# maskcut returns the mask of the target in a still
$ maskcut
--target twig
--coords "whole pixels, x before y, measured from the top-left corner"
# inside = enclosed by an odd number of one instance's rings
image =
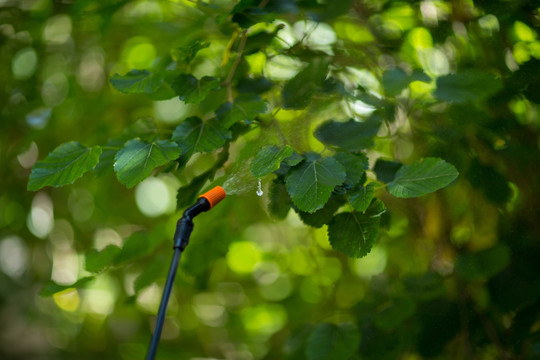
[[[232,89],[231,82],[232,84],[232,79],[241,60],[243,55],[243,51],[245,47],[247,38],[247,29],[242,31],[241,36],[240,43],[238,48],[237,55],[225,82],[224,81],[224,86],[227,86],[228,101],[232,103],[233,102]]]

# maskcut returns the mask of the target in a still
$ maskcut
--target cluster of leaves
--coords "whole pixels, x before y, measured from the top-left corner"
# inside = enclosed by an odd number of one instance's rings
[[[243,165],[251,180],[262,178],[269,185],[268,211],[281,220],[293,209],[309,227],[297,228],[294,216],[280,222],[270,222],[255,196],[222,203],[210,217],[199,217],[192,242],[183,257],[176,290],[179,307],[171,312],[171,341],[160,344],[160,357],[176,359],[181,345],[185,357],[242,358],[242,350],[249,349],[248,358],[326,359],[465,358],[533,358],[539,354],[538,213],[540,194],[538,132],[539,75],[538,4],[529,1],[421,2],[349,0],[323,1],[212,1],[151,3],[127,1],[100,4],[84,0],[72,6],[15,5],[0,9],[3,18],[12,24],[0,28],[0,72],[3,82],[0,158],[9,167],[8,176],[0,177],[5,192],[0,195],[1,252],[9,256],[14,234],[25,240],[34,260],[18,279],[5,255],[0,258],[0,301],[4,306],[0,357],[17,358],[17,329],[27,329],[31,322],[45,324],[39,331],[51,342],[46,349],[32,350],[42,358],[73,358],[73,351],[109,358],[133,359],[143,353],[151,330],[147,317],[156,307],[141,307],[143,300],[163,282],[173,219],[158,223],[139,214],[127,189],[154,175],[180,178],[177,207],[188,206],[208,183],[223,184],[217,175]],[[68,185],[90,171],[102,177],[78,180],[76,186],[28,193],[22,184],[29,174],[22,152],[35,140],[42,155],[68,138],[80,141],[63,144],[34,166],[27,188],[31,190]],[[174,125],[145,118],[157,101],[176,98],[193,111]],[[142,33],[160,54],[153,64],[139,68],[126,64],[132,40],[140,41]],[[78,261],[75,282],[48,283],[39,299],[34,290],[66,264],[67,252]],[[55,230],[49,235],[35,234],[29,224],[47,209],[42,200],[49,195],[54,201]],[[111,227],[125,240],[97,249],[92,233],[101,227]],[[114,309],[104,309],[95,317],[90,305],[95,288],[114,296]],[[84,73],[98,66],[115,90],[84,86]],[[41,67],[24,80],[18,68],[32,62],[32,53]],[[430,193],[450,183],[458,173],[462,175],[452,188],[421,199],[398,200]],[[268,64],[284,61],[288,76],[274,76]],[[310,37],[311,31],[331,29],[336,41]],[[92,216],[81,221],[78,202],[95,210]],[[163,18],[140,13],[160,7]],[[232,355],[214,347],[218,343],[237,351]],[[98,52],[81,52],[97,40]],[[112,69],[109,74],[99,56],[105,56]],[[214,311],[193,313],[210,303]],[[64,101],[57,100],[69,82]],[[333,249],[326,247],[325,227]],[[354,104],[372,112],[355,112]],[[389,232],[376,232],[390,222]],[[132,233],[142,227],[160,229]],[[175,322],[180,322],[180,335],[174,332]],[[66,26],[66,17],[79,26]],[[218,320],[203,316],[221,313]]]
[[[348,99],[357,98],[382,109],[365,119],[329,120],[319,125],[313,135],[335,155],[327,156],[311,152],[298,153],[290,146],[267,145],[258,150],[251,162],[251,172],[257,179],[274,172],[277,176],[271,186],[271,213],[278,218],[284,218],[292,206],[306,224],[316,227],[328,225],[329,240],[333,248],[353,257],[361,257],[368,254],[377,237],[381,216],[385,211],[384,204],[374,196],[377,184],[367,181],[366,171],[370,166],[365,152],[374,146],[374,140],[384,119],[380,112],[385,111],[386,103],[365,91],[347,91],[339,80],[340,72],[330,67],[336,60],[331,57],[308,52],[307,64],[293,77],[282,84],[260,77],[235,77],[236,68],[246,54],[261,51],[283,26],[278,26],[273,33],[259,32],[249,35],[249,28],[260,22],[269,22],[267,15],[284,5],[271,3],[270,10],[255,6],[252,2],[241,2],[231,11],[232,19],[243,29],[235,61],[226,78],[207,76],[198,78],[186,72],[199,51],[206,48],[209,44],[198,40],[184,47],[176,48],[156,68],[144,70],[134,69],[123,75],[115,74],[109,79],[112,86],[120,92],[128,94],[144,93],[158,99],[177,97],[186,104],[200,104],[217,95],[222,87],[228,89],[229,99],[203,118],[187,117],[175,128],[170,138],[163,138],[148,121],[132,125],[119,137],[111,139],[105,146],[86,147],[76,142],[69,142],[58,147],[34,166],[28,182],[28,189],[34,191],[46,186],[60,186],[71,184],[89,170],[103,171],[112,164],[119,182],[131,188],[161,168],[170,171],[181,171],[194,153],[211,153],[234,142],[266,120],[272,121],[271,109],[288,109],[301,110],[308,107],[316,94]],[[458,175],[457,169],[440,158],[425,158],[411,164],[396,168],[397,172],[386,181],[389,193],[401,199],[425,195],[449,185]],[[439,84],[434,95],[441,100],[454,101],[465,101],[482,96],[482,91],[470,91],[469,82],[462,82],[462,78],[477,84],[484,78],[494,81],[488,74],[454,74],[437,80]],[[409,76],[402,69],[394,68],[383,73],[383,84],[388,95],[397,95],[414,80],[428,81],[429,77],[420,72]],[[186,205],[223,164],[223,160],[205,174],[192,179],[192,183],[178,190],[179,206]],[[280,99],[264,99],[262,94],[283,85]],[[233,98],[231,84],[235,80],[237,95]],[[281,55],[292,50],[295,46],[281,50]],[[341,212],[345,204],[350,210]],[[490,91],[497,91],[493,85]]]

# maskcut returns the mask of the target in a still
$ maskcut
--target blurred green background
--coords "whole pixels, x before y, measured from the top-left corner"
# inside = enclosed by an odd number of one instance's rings
[[[454,164],[461,174],[454,185],[423,198],[406,200],[390,197],[382,186],[376,192],[389,209],[377,243],[366,258],[352,259],[331,249],[325,228],[307,228],[293,210],[281,221],[268,214],[268,188],[272,177],[263,179],[264,196],[255,196],[256,179],[248,174],[245,165],[259,146],[276,138],[275,130],[262,128],[235,143],[221,173],[236,189],[214,211],[197,217],[191,243],[183,256],[158,353],[158,359],[532,359],[540,356],[540,163],[539,150],[540,54],[538,1],[376,1],[372,0],[300,1],[269,1],[276,18],[258,28],[279,31],[277,37],[248,45],[239,73],[263,74],[276,83],[292,78],[313,52],[326,53],[349,72],[341,81],[361,87],[392,106],[392,120],[380,129],[374,149],[368,153],[372,170],[378,158],[407,163],[424,156],[439,156]],[[74,140],[89,146],[104,143],[141,119],[154,119],[158,134],[168,134],[185,118],[217,107],[227,96],[224,90],[202,105],[185,104],[177,98],[161,101],[142,94],[121,94],[108,84],[111,75],[154,66],[173,49],[200,40],[211,44],[199,52],[190,70],[195,76],[228,74],[228,57],[239,33],[229,18],[236,1],[101,1],[0,0],[0,359],[129,359],[144,358],[170,258],[174,225],[181,213],[176,208],[176,191],[214,163],[214,154],[196,155],[182,173],[158,173],[130,190],[118,183],[111,168],[84,177],[71,186],[26,192],[26,184],[32,165],[62,143]],[[288,140],[296,149],[321,151],[325,148],[311,134],[316,124],[332,116],[361,116],[377,106],[360,99],[336,102],[313,100],[307,110],[281,110],[274,114]],[[315,331],[321,323],[354,324],[350,341],[326,340],[334,350],[345,349],[346,357],[319,355]],[[129,243],[134,254],[106,268],[92,262],[92,254],[111,245],[124,246]],[[380,177],[393,163],[378,162],[370,178]],[[460,74],[447,92],[442,85],[446,75]],[[268,102],[279,96],[279,87],[266,95]],[[496,84],[478,71],[494,74]]]

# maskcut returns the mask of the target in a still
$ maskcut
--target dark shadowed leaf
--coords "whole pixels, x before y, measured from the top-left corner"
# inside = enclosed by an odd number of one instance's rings
[[[370,183],[362,186],[349,192],[349,200],[354,209],[361,212],[365,212],[369,206],[372,200],[374,195],[375,185],[374,183]]]
[[[479,70],[471,70],[473,69],[460,72],[456,74],[451,74],[438,78],[436,82],[437,88],[434,93],[435,97],[440,100],[459,103],[470,102],[486,98],[498,92],[502,87],[501,80],[489,73]]]
[[[392,300],[383,306],[381,310],[374,315],[374,324],[380,329],[386,331],[391,330],[396,328],[413,315],[416,309],[416,303],[409,297],[404,296]]]
[[[271,215],[277,219],[285,219],[291,207],[291,200],[284,183],[276,179],[270,184],[269,195],[269,200],[268,209]]]
[[[216,115],[222,127],[229,129],[234,123],[241,122],[250,123],[255,119],[256,115],[266,112],[266,103],[258,95],[252,94],[244,94],[235,99],[233,103],[227,102],[220,106],[216,111]]]
[[[333,324],[329,323],[320,323],[312,331],[307,341],[306,354],[308,360],[347,360],[355,353],[360,343],[360,332],[354,324],[350,323]]]
[[[255,78],[242,78],[237,81],[236,88],[239,92],[244,93],[251,93],[260,94],[265,92],[271,89],[273,85],[272,81],[264,77],[257,77]]]
[[[360,122],[350,119],[349,121],[345,122],[328,121],[319,126],[314,133],[315,137],[323,143],[329,145],[340,147],[346,150],[354,152],[359,152],[373,146],[374,144],[373,138],[378,131],[380,124],[380,120],[376,119],[368,121]]]
[[[333,158],[319,158],[305,161],[288,172],[286,179],[286,186],[293,202],[300,210],[311,213],[323,207],[328,200],[335,186],[342,184],[345,179],[345,168]]]
[[[330,243],[335,250],[345,253],[347,256],[355,258],[363,257],[369,253],[377,237],[380,220],[380,216],[372,216],[358,212],[347,212],[336,215],[328,227],[328,234]]]
[[[452,182],[459,174],[453,165],[449,164],[443,160],[438,158],[425,158],[410,165],[404,165],[398,170],[394,179],[388,186],[388,191],[394,196],[402,198],[408,198],[421,196],[433,192],[446,186]]]
[[[134,139],[127,142],[121,150],[116,154],[114,167],[118,180],[129,188],[134,186],[141,181],[148,177],[154,169],[178,158],[181,152],[177,144],[173,142],[165,140],[159,140],[152,142],[144,142],[138,139]]]
[[[298,214],[304,223],[315,228],[319,228],[326,224],[328,224],[333,220],[333,215],[344,202],[343,198],[332,195],[326,204],[322,208],[318,210],[313,213],[304,212],[296,209]]]
[[[369,166],[369,162],[367,156],[363,153],[353,154],[346,152],[339,151],[332,157],[342,164],[346,170],[346,178],[350,183],[352,185],[356,184],[362,180],[364,176],[365,172]]]
[[[373,170],[376,175],[378,180],[385,183],[389,183],[394,179],[397,172],[402,166],[402,164],[398,162],[380,159],[378,159],[375,164]]]
[[[312,97],[320,88],[325,80],[329,64],[327,59],[320,57],[312,59],[314,60],[293,78],[286,83],[282,92],[283,104],[283,108],[288,109],[304,109],[310,102]]]
[[[503,270],[508,264],[510,260],[510,250],[504,245],[499,244],[490,248],[473,253],[460,254],[457,259],[455,267],[456,274],[468,281],[473,281],[484,280],[489,278]]]
[[[196,104],[202,102],[210,92],[219,88],[219,81],[213,77],[206,76],[200,79],[200,80],[189,74],[182,74],[173,79],[170,85],[180,99],[186,103],[191,103]]]
[[[163,73],[152,73],[147,70],[138,70],[134,69],[124,75],[114,74],[110,79],[110,83],[114,88],[123,93],[149,93],[147,94],[155,93],[160,88],[164,81]]]
[[[150,264],[146,265],[142,273],[135,279],[134,284],[134,289],[136,293],[160,279],[165,276],[167,272],[168,266],[166,259],[160,256],[158,256],[150,262]]]
[[[174,131],[172,136],[172,140],[178,143],[182,151],[182,158],[186,163],[193,153],[202,152],[208,152],[213,151],[223,146],[232,137],[231,132],[222,127],[215,118],[204,122],[200,119],[196,117],[192,117],[183,121]]]
[[[102,149],[97,146],[90,148],[84,146],[76,142],[69,142],[61,145],[48,154],[45,159],[36,163],[33,167],[27,185],[27,189],[31,191],[35,191],[45,186],[51,186],[58,187],[71,184],[85,173],[93,168],[97,165]]]

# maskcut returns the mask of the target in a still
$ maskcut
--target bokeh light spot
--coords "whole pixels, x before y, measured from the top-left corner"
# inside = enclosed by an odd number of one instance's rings
[[[34,74],[37,67],[38,58],[34,48],[28,47],[20,50],[16,53],[12,60],[12,72],[15,79],[24,80],[30,78]]]
[[[243,241],[233,243],[230,247],[226,257],[227,263],[230,269],[237,273],[242,274],[247,274],[252,272],[259,263],[261,259],[261,253],[257,245],[251,242]]]

